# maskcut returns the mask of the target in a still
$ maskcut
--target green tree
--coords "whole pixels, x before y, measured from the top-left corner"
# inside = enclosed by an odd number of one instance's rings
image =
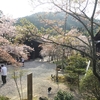
[[[16,33],[15,42],[17,42],[21,44],[22,43],[26,41],[24,40],[28,40],[29,41],[33,39],[37,39],[40,38],[38,33],[39,33],[38,29],[36,29],[38,28],[26,19],[24,18],[20,20],[21,24],[22,25],[17,25],[16,28],[17,32]],[[38,34],[38,35],[37,36],[37,34]]]
[[[70,84],[76,84],[74,83],[78,84],[78,88],[79,86],[79,81],[80,83],[79,75],[84,75],[85,74],[86,66],[87,66],[86,61],[88,59],[81,57],[83,56],[77,55],[72,55],[74,56],[70,56],[67,61],[67,63],[68,67],[67,65],[65,69],[66,75],[66,79],[72,83]]]

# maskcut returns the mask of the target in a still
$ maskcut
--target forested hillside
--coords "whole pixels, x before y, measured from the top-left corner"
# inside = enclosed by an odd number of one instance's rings
[[[25,18],[35,25],[39,30],[41,27],[47,28],[50,26],[45,26],[45,23],[41,23],[40,20],[41,18],[40,17],[51,20],[60,20],[64,22],[65,20],[65,14],[63,13],[58,13],[54,14],[56,13],[52,13],[48,12],[50,13],[41,12],[39,13],[33,14],[29,16],[23,17],[24,18]],[[73,18],[74,17],[68,16],[66,22],[66,29],[69,30],[72,28],[78,28],[78,29],[82,30],[83,27],[84,26]],[[21,18],[20,17],[17,23],[18,24],[20,24],[20,19],[23,19]],[[64,25],[62,25],[62,28],[64,28]]]
[[[23,17],[18,19],[17,24],[20,24],[20,19],[25,18],[35,25],[39,30],[41,27],[47,28],[50,26],[45,26],[45,23],[41,23],[40,19],[41,21],[41,18],[49,19],[50,20],[60,20],[64,22],[65,20],[65,14],[63,12],[59,13],[55,13],[49,12],[50,13],[42,12],[38,12],[40,13],[31,14],[33,15]],[[66,29],[69,30],[73,28],[77,28],[82,31],[84,30],[83,25],[78,21],[71,16],[67,16],[66,25]],[[84,20],[87,25],[89,25],[87,24],[89,23]],[[63,28],[64,28],[64,25],[60,26]],[[95,20],[98,21],[100,20]]]

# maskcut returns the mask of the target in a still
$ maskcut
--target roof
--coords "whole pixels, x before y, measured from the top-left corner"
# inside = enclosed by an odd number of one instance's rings
[[[96,35],[95,34],[94,40],[96,41],[100,40],[100,29]]]

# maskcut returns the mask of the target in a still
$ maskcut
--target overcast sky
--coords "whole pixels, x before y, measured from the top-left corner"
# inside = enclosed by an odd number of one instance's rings
[[[28,1],[30,0],[0,0],[0,10],[2,10],[5,15],[8,15],[14,18],[22,17],[28,15],[32,14],[33,12],[32,11],[33,9],[30,5]]]
[[[31,6],[29,1],[31,0],[0,0],[0,10],[2,10],[4,15],[7,15],[12,17],[15,18],[21,17],[33,14],[34,13],[45,11],[47,11],[48,5],[47,4],[45,5],[40,6],[34,9],[33,10],[32,4]]]
[[[2,10],[4,14],[4,15],[8,15],[14,18],[22,17],[25,16],[30,15],[37,12],[45,11],[49,11],[47,8],[51,5],[49,4],[50,5],[46,5],[48,4],[40,6],[34,9],[33,8],[30,4],[29,1],[31,0],[0,0],[0,10]],[[90,15],[91,5],[89,8],[88,14]]]

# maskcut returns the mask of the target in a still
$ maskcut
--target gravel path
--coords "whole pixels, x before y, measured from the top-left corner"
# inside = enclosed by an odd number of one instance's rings
[[[44,96],[49,98],[49,100],[53,100],[54,97],[59,89],[63,89],[62,88],[66,90],[67,89],[66,86],[62,85],[64,84],[59,84],[52,82],[50,78],[51,74],[55,75],[55,66],[56,68],[55,64],[50,63],[46,62],[32,61],[28,61],[30,62],[25,62],[25,66],[20,68],[21,71],[22,69],[23,73],[22,79],[21,83],[22,81],[23,98],[27,98],[27,75],[31,73],[33,74],[33,96],[38,96],[36,97]],[[12,72],[13,74],[14,67],[13,67],[9,65],[10,66],[6,66],[8,67],[8,71],[7,82],[6,84],[2,86],[1,84],[0,89],[0,95],[3,95],[8,97],[12,99],[10,100],[19,100],[18,93],[14,80],[12,77]],[[47,93],[47,89],[50,85],[52,88],[52,90],[51,95],[48,95]],[[18,85],[20,82],[18,77],[18,79]],[[2,85],[2,82],[0,78],[0,82]],[[16,70],[19,70],[17,67]]]

